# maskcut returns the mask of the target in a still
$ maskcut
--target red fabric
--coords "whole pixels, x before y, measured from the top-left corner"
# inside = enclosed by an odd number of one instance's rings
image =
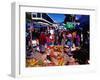
[[[44,33],[41,33],[40,38],[39,36],[39,40],[40,44],[45,44],[46,40],[46,37]]]

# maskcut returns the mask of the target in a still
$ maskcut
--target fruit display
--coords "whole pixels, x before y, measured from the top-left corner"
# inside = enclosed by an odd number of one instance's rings
[[[54,51],[62,52],[63,48],[63,46],[55,46],[53,47]]]
[[[64,54],[64,47],[62,46],[57,45],[59,46],[50,46],[47,48],[46,49],[45,53],[43,53],[43,54],[38,52],[34,54],[33,53],[33,58],[29,59],[26,59],[26,66],[29,67],[34,67],[41,66],[39,67],[44,66],[61,66],[69,64],[74,64],[75,60],[74,62],[74,58],[70,58],[65,52]]]

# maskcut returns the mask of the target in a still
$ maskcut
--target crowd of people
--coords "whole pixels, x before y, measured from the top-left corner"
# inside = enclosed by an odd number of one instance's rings
[[[32,27],[28,27],[30,28],[26,29],[26,66],[47,66],[49,65],[53,66],[64,65],[68,65],[77,64],[75,65],[82,64],[90,64],[88,63],[89,59],[88,50],[86,50],[83,46],[82,48],[81,32],[78,30],[74,30],[70,31],[66,29],[67,30],[58,29],[52,26],[50,26],[39,28],[34,28],[34,26]]]

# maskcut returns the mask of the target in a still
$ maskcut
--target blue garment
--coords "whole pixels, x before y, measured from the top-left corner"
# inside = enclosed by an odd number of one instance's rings
[[[72,41],[67,41],[67,45],[70,47],[74,46],[73,45]]]
[[[71,47],[73,46],[73,42],[70,40],[68,41],[67,42],[67,46],[69,46],[69,50],[70,49],[68,53],[69,56],[72,56],[73,55],[71,51]]]

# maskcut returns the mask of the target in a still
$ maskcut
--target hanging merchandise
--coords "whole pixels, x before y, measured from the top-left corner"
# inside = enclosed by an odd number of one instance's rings
[[[72,22],[67,22],[64,27],[69,30],[71,30],[75,29],[75,24]]]

